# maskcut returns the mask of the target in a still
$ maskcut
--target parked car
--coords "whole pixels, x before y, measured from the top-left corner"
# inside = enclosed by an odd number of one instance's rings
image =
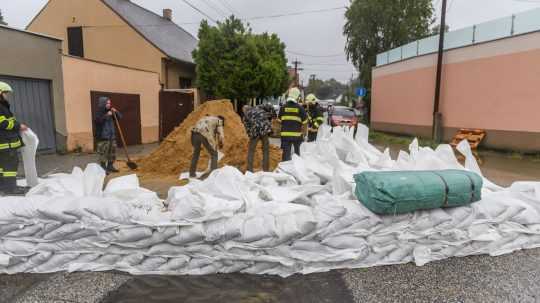
[[[325,112],[327,111],[329,107],[334,106],[332,105],[336,102],[333,100],[329,99],[327,100],[319,100],[318,102],[321,107],[324,113]]]
[[[351,127],[355,126],[358,122],[357,116],[353,108],[342,106],[334,106],[331,108],[331,112],[329,112],[329,118],[330,126],[334,127],[339,126],[347,126]]]

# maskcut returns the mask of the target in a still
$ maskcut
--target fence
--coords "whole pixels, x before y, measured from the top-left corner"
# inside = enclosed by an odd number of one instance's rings
[[[531,32],[540,31],[540,9],[537,9],[494,20],[454,31],[448,32],[445,36],[444,50],[447,50],[505,38],[523,34]],[[434,53],[438,51],[439,35],[435,35],[408,44],[377,55],[377,66],[380,66],[400,61],[417,56]]]

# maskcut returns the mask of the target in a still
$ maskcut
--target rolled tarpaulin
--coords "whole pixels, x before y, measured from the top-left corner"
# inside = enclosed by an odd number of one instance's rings
[[[452,207],[467,205],[480,200],[483,182],[482,177],[473,172],[462,170],[442,170],[438,171],[396,171],[374,172],[365,172],[355,175],[356,188],[355,192],[356,196],[361,203],[374,213],[384,215],[401,214],[421,210]]]

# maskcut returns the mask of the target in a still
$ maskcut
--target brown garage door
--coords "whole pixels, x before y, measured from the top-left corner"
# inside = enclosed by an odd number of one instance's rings
[[[123,117],[121,121],[120,120],[122,130],[128,146],[141,144],[141,123],[140,100],[140,96],[133,94],[125,94],[105,92],[97,92],[91,91],[92,117],[92,121],[95,121],[95,117],[97,110],[99,97],[105,96],[110,98],[115,108],[122,113]],[[119,134],[117,140],[118,146],[122,146]],[[93,133],[95,133],[95,123],[93,123]]]
[[[194,109],[194,97],[193,93],[186,93],[175,91],[160,91],[160,140],[162,140],[174,130],[177,126],[181,124],[184,120]]]

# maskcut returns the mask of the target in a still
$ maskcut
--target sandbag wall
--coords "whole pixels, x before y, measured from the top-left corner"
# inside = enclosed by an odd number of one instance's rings
[[[0,198],[0,269],[1,273],[118,270],[136,274],[204,274],[238,272],[287,276],[297,273],[310,273],[339,268],[354,268],[413,262],[419,265],[438,259],[479,254],[499,255],[521,249],[540,247],[540,186],[536,183],[518,183],[506,190],[484,181],[483,200],[470,206],[417,212],[394,216],[377,216],[367,209],[354,198],[352,175],[367,170],[388,170],[404,167],[411,169],[462,169],[445,147],[435,150],[413,147],[394,161],[362,140],[354,141],[348,132],[335,131],[331,134],[323,129],[318,142],[304,145],[302,156],[281,164],[276,172],[244,175],[235,168],[225,167],[213,173],[207,180],[171,189],[167,201],[160,201],[156,194],[139,187],[136,176],[128,176],[112,180],[102,192],[104,173],[97,165],[91,165],[85,170],[76,169],[70,174],[57,175],[42,182],[25,198]]]

